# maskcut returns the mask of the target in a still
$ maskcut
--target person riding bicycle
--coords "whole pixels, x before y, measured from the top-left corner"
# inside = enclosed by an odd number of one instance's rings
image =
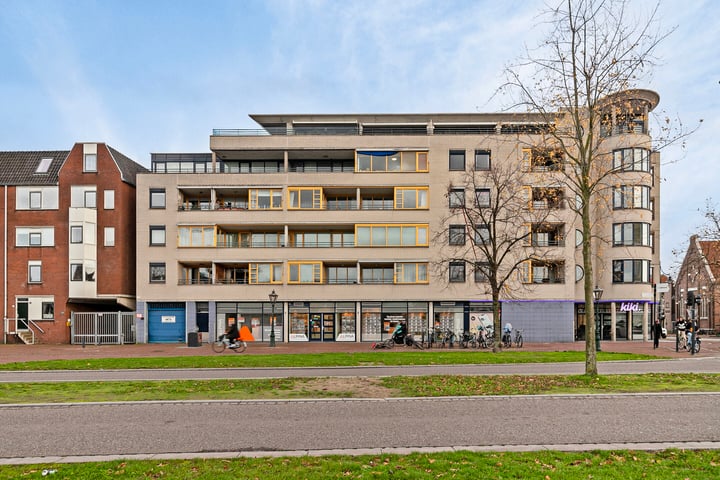
[[[229,348],[236,348],[238,345],[237,341],[240,335],[238,327],[237,322],[233,322],[228,326],[226,330],[225,335],[229,342]]]

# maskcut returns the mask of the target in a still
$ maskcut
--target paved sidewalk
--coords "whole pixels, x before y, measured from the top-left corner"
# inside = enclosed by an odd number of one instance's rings
[[[207,343],[197,347],[190,347],[184,344],[85,345],[34,345],[0,344],[0,363],[4,363],[66,359],[79,359],[133,357],[189,356],[216,355]],[[255,342],[250,343],[246,351],[239,355],[344,352],[372,352],[371,343],[341,342],[311,343],[306,342],[278,343],[274,348],[265,343]],[[608,352],[619,352],[645,354],[674,358],[692,358],[687,351],[675,352],[675,338],[662,340],[658,349],[653,349],[653,341],[606,341],[601,343],[601,350]],[[585,345],[583,341],[571,343],[526,343],[522,350],[529,351],[584,351]],[[720,357],[720,337],[702,337],[702,350],[696,357]],[[449,349],[431,349],[423,351],[430,355],[434,352]],[[454,347],[453,351],[472,351]],[[222,355],[234,355],[234,352],[226,351]],[[404,350],[409,348],[400,346],[396,350]]]

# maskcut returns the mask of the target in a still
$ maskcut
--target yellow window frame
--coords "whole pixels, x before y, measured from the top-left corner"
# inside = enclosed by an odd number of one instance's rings
[[[429,246],[429,224],[355,224],[355,247],[386,247],[395,248],[409,246],[424,247]],[[388,245],[387,240],[387,229],[392,227],[401,229],[400,245]],[[372,242],[374,228],[382,228],[386,229],[386,243],[382,245],[373,245]],[[370,245],[358,245],[358,228],[370,228]],[[404,228],[415,228],[415,243],[411,245],[402,242]],[[425,239],[423,243],[420,242],[421,232],[424,232],[424,237]]]
[[[254,263],[250,263],[248,266],[249,273],[248,284],[254,284],[258,285],[263,284],[282,284],[282,268],[280,268],[280,278],[276,278],[275,274],[275,270],[277,266],[281,267],[282,263],[275,263],[277,262],[269,263],[256,262]],[[262,265],[268,265],[270,268],[270,282],[260,282],[257,280],[259,267]]]
[[[323,261],[290,261],[287,265],[287,272],[288,284],[303,284],[307,285],[312,284],[324,284],[324,276]],[[300,268],[306,265],[312,265],[312,271],[313,281],[309,282],[305,282],[301,281]],[[298,275],[296,280],[293,280],[292,271],[292,267],[297,267],[297,271]]]
[[[288,210],[322,210],[326,208],[326,200],[322,187],[288,187],[287,192],[287,200]],[[304,191],[313,191],[313,201],[312,199],[313,206],[309,208],[300,206],[301,202],[301,193]],[[294,206],[292,203],[291,198],[292,193],[297,193],[298,206]]]
[[[395,273],[394,284],[429,284],[428,266],[428,262],[400,262],[395,264]],[[403,281],[405,270],[411,268],[415,269],[415,282],[405,282]],[[424,280],[420,278],[420,272],[421,266],[424,266]]]
[[[429,209],[429,187],[416,186],[418,187],[394,187],[394,208],[404,210],[425,210]],[[411,208],[407,208],[403,207],[405,195],[414,195],[415,199],[415,207]],[[425,192],[425,206],[419,206],[420,202],[420,192]]]
[[[177,248],[208,248],[217,246],[218,227],[214,225],[182,225],[178,227],[177,236]],[[196,245],[193,244],[193,230],[198,229],[202,230],[201,238],[205,238],[205,230],[212,230],[212,241],[210,245],[206,245],[202,244]],[[182,231],[189,230],[188,240],[190,244],[184,245],[181,244]]]
[[[249,195],[248,210],[282,210],[282,189],[274,188],[253,188],[249,190]],[[258,193],[267,191],[270,196],[270,208],[262,208],[258,206]],[[279,203],[277,206],[274,202],[279,197]],[[279,193],[279,195],[275,195]]]

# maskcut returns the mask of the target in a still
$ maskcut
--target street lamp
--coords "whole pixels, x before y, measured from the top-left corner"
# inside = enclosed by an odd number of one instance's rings
[[[278,296],[274,289],[273,289],[269,296],[270,301],[272,306],[271,327],[270,336],[270,347],[275,347],[276,343],[274,326],[275,322],[275,304],[277,300]]]
[[[599,352],[601,351],[600,340],[601,342],[601,334],[602,326],[600,325],[598,312],[597,305],[603,294],[603,289],[596,285],[597,286],[593,289],[594,307],[595,328],[596,344],[596,351]]]

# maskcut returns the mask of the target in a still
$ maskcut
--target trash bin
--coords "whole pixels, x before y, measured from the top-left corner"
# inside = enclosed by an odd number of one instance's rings
[[[199,333],[197,332],[189,332],[187,336],[187,341],[188,347],[201,347]]]

